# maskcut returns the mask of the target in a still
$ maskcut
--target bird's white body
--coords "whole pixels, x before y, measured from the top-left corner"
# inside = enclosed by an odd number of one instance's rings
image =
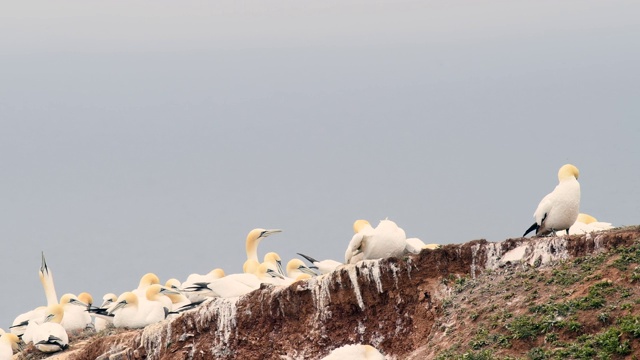
[[[372,232],[365,234],[361,232],[355,235],[350,244],[345,257],[345,262],[350,263],[352,257],[360,252],[363,253],[363,260],[368,260],[392,257],[398,257],[403,255],[406,247],[406,233],[391,220],[381,220],[378,226]]]
[[[138,302],[138,297],[132,292],[126,292],[119,297],[112,311],[114,315],[113,323],[116,328],[142,328],[148,325],[164,320],[165,316],[165,310],[163,305],[157,301],[147,301],[143,303]]]
[[[345,252],[345,264],[354,264],[364,259],[364,253],[357,250],[362,243],[363,237],[370,235],[375,231],[368,221],[364,220],[356,220],[353,226],[354,230],[354,234]]]
[[[59,351],[65,348],[68,344],[68,336],[66,331],[61,324],[64,314],[64,310],[62,305],[55,304],[46,308],[45,312],[45,316],[42,323],[35,321],[30,321],[23,336],[23,341],[26,343],[32,342],[39,351],[49,353]],[[51,343],[52,338],[57,341]]]
[[[243,273],[241,274],[231,274],[219,279],[214,280],[208,284],[208,288],[214,296],[225,298],[236,297],[244,295],[260,287],[261,282],[256,275],[252,274]]]
[[[577,219],[573,225],[569,229],[569,235],[580,235],[595,232],[607,230],[614,228],[611,223],[605,222],[600,222],[595,218],[587,214],[580,213]],[[564,235],[564,232],[560,231],[555,234],[560,235]]]
[[[577,218],[579,213],[580,199],[580,185],[577,180],[578,176],[578,170],[574,165],[567,164],[562,167],[558,173],[559,183],[552,192],[548,194],[542,199],[534,213],[535,223],[528,231],[536,229],[536,235],[545,235],[557,231],[569,229],[573,225]]]
[[[63,308],[64,312],[64,316],[61,322],[61,324],[66,331],[76,331],[83,330],[92,324],[91,317],[87,311],[88,305],[83,303],[75,296],[71,294],[65,294],[61,299],[60,304]]]

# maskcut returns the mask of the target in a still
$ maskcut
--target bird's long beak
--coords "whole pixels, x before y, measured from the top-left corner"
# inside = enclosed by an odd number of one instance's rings
[[[304,273],[313,276],[317,276],[317,275],[314,271],[307,267],[303,265],[302,265],[297,269]]]
[[[165,294],[179,294],[181,293],[177,291],[169,288],[163,287],[162,287],[160,291],[160,293]]]
[[[123,300],[119,302],[110,310],[108,312],[109,315],[113,314],[115,311],[126,306],[127,305],[127,301],[125,300]]]
[[[72,299],[68,302],[71,304],[84,307],[89,307],[89,305],[77,299]]]
[[[284,278],[284,272],[282,267],[282,263],[281,260],[277,260],[276,263],[277,270],[280,275],[282,275],[282,278]]]
[[[262,238],[269,236],[273,234],[282,232],[282,230],[278,229],[270,229],[262,232],[260,236]]]
[[[278,272],[271,270],[273,269],[269,269],[266,271],[267,275],[272,276],[270,277],[274,278],[278,277],[276,278],[284,279],[284,277],[283,275],[278,273]]]
[[[41,254],[41,266],[40,270],[42,274],[48,273],[48,268],[46,262],[45,256],[43,251]]]

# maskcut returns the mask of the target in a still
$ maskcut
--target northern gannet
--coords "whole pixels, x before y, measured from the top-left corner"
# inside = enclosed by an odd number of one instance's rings
[[[120,328],[142,328],[148,325],[164,320],[166,316],[167,312],[162,304],[157,301],[147,301],[141,304],[137,295],[132,292],[126,292],[121,294],[110,311],[114,316],[113,321],[115,327]]]
[[[261,283],[268,283],[272,273],[276,274],[264,264],[260,264],[255,273],[255,274],[250,273],[232,274],[213,281],[209,283],[199,284],[195,286],[183,289],[186,291],[195,291],[203,293],[203,294],[208,293],[209,296],[226,298],[237,297],[241,296],[259,288]]]
[[[345,257],[346,263],[350,262],[353,256],[363,253],[363,260],[379,259],[390,257],[397,257],[403,255],[406,247],[406,236],[404,230],[398,227],[395,222],[386,219],[380,221],[378,226],[370,232],[364,233],[361,231],[355,235],[350,243]]]
[[[329,259],[319,261],[311,257],[301,253],[296,253],[301,256],[314,265],[308,268],[317,269],[320,274],[326,274],[331,272],[340,266],[345,265],[337,261]]]
[[[284,277],[285,274],[282,267],[282,262],[280,257],[277,253],[273,252],[268,252],[270,253],[265,254],[263,263],[267,264],[268,268],[272,270],[277,272]]]
[[[101,317],[103,316],[94,316],[94,325],[96,331],[101,331],[105,329],[109,326],[113,324],[113,318],[107,316]],[[113,293],[108,293],[103,296],[103,302],[99,309],[106,313],[111,305],[117,301],[117,296]]]
[[[56,294],[54,282],[53,275],[51,271],[47,265],[45,257],[43,251],[41,254],[41,267],[39,273],[40,280],[43,286],[43,287],[47,301],[47,307],[58,303],[58,299]]]
[[[266,229],[258,228],[250,231],[246,239],[246,251],[247,259],[252,259],[259,262],[257,251],[258,245],[262,239],[272,234],[281,232],[283,230],[275,229]]]
[[[353,344],[355,345],[346,345],[339,348],[335,349],[327,356],[321,359],[322,360],[385,360],[385,356],[380,353],[377,349],[370,345]]]
[[[178,291],[180,291],[182,283],[177,279],[173,278],[170,279],[168,279],[165,283],[165,287]]]
[[[23,336],[24,343],[32,342],[39,351],[48,353],[55,352],[68,348],[68,337],[67,333],[61,324],[64,319],[64,312],[63,305],[57,304],[47,307],[45,318],[42,324],[35,322],[30,322]]]
[[[186,297],[193,303],[202,301],[211,296],[210,292],[206,288],[207,284],[218,279],[225,277],[224,270],[217,268],[210,271],[207,275],[193,274],[189,275],[187,279],[182,284],[181,290],[183,290]]]
[[[601,231],[608,230],[614,228],[611,223],[605,222],[600,222],[594,217],[590,215],[583,213],[579,213],[578,217],[574,223],[569,229],[569,235],[584,234]],[[559,231],[555,234],[559,236],[563,235],[563,231]]]
[[[62,306],[64,313],[61,324],[66,331],[74,331],[83,330],[92,325],[91,317],[87,311],[89,305],[79,300],[75,295],[67,293],[62,296],[60,300],[60,305]]]
[[[361,252],[355,254],[353,249],[357,244],[361,244],[363,237],[367,235],[372,233],[374,229],[367,220],[360,219],[355,221],[353,225],[354,235],[351,240],[345,252],[345,264],[354,264],[358,262],[364,258],[364,254]]]
[[[312,277],[318,275],[314,271],[305,265],[302,260],[295,258],[290,260],[287,264],[286,269],[288,279],[285,279],[290,283],[295,281],[302,275],[308,275]]]
[[[39,271],[39,278],[43,287],[48,306],[58,304],[58,301],[55,289],[52,272],[47,265],[43,251],[41,254],[41,267]],[[25,332],[27,324],[31,320],[42,321],[46,314],[46,306],[39,306],[39,307],[19,315],[15,318],[10,328],[10,332],[20,336]]]
[[[17,335],[10,333],[6,333],[5,334],[3,330],[0,336],[0,360],[11,360],[13,356],[13,351],[20,351],[20,339]]]
[[[559,183],[552,192],[545,196],[539,204],[534,214],[535,222],[532,226],[527,229],[523,236],[534,230],[536,231],[536,235],[544,235],[558,231],[566,230],[568,235],[568,230],[574,223],[578,217],[580,201],[580,185],[577,180],[579,176],[579,171],[574,165],[566,164],[560,168],[558,175]]]
[[[138,296],[140,297],[140,296],[144,297],[146,293],[146,289],[151,285],[156,284],[160,284],[160,280],[158,276],[156,274],[152,273],[147,273],[142,276],[140,280],[137,288],[132,291],[133,292]]]

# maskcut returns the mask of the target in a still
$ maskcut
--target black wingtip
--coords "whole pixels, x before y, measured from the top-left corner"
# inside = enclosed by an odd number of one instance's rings
[[[309,256],[305,255],[301,253],[296,253],[299,255],[303,257],[308,261],[313,264],[314,263],[319,261]]]
[[[538,227],[539,227],[537,223],[534,223],[532,226],[527,229],[523,236],[524,237],[531,232],[538,229]]]

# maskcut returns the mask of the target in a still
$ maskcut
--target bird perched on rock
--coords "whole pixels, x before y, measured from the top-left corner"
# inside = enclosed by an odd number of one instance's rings
[[[545,196],[539,204],[534,214],[535,222],[532,226],[527,229],[523,236],[535,230],[537,235],[545,235],[564,230],[569,233],[568,229],[573,225],[577,218],[579,213],[580,197],[580,185],[577,180],[579,175],[579,170],[574,165],[566,164],[560,168],[558,175],[559,183],[552,192]]]

